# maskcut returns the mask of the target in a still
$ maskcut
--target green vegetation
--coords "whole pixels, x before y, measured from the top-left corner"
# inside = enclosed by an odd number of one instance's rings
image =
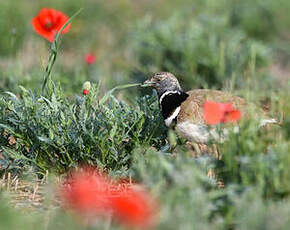
[[[114,1],[43,0],[38,2],[17,0],[12,2],[1,0],[0,5],[0,130],[0,174],[5,177],[8,173],[21,179],[37,178],[42,179],[47,172],[54,178],[81,164],[97,165],[116,177],[130,177],[146,186],[160,202],[160,220],[156,229],[289,229],[290,223],[290,81],[289,46],[290,5],[288,0],[259,0],[249,1],[227,0],[217,1],[213,0],[131,1],[124,0]],[[108,90],[123,84],[140,83],[156,71],[165,71],[175,72],[185,89],[205,87],[228,90],[266,108],[272,116],[283,122],[277,127],[259,129],[257,120],[251,119],[240,123],[240,134],[230,133],[228,140],[217,146],[223,156],[220,161],[207,156],[192,158],[184,141],[167,130],[163,123],[155,92],[135,86],[113,91]],[[54,193],[49,189],[45,190],[45,200],[41,208],[15,210],[9,202],[14,199],[0,184],[1,193],[0,212],[0,229],[56,229],[121,229],[117,224],[99,220],[94,227],[86,227],[55,204]],[[83,6],[83,12],[73,20],[70,32],[62,36],[59,43],[57,60],[51,74],[52,86],[43,94],[41,89],[50,49],[50,43],[34,33],[30,21],[42,7],[53,7],[71,16]],[[216,180],[207,177],[207,171],[213,167],[219,179],[225,183],[225,188],[218,188]],[[93,86],[88,95],[82,95],[82,84],[87,80],[91,81]],[[96,64],[86,64],[83,57],[88,53],[93,53],[97,59]]]

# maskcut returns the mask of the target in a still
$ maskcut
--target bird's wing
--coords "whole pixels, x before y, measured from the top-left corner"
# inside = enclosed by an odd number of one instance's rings
[[[245,100],[239,97],[231,95],[232,94],[225,92],[216,90],[198,89],[187,92],[189,96],[186,101],[181,104],[181,108],[180,112],[178,116],[178,122],[190,121],[194,124],[204,124],[203,111],[203,107],[204,103],[208,100],[220,103],[231,103],[235,109],[240,110],[242,114],[242,118],[249,118],[250,110],[252,109],[256,112],[258,116],[263,116],[263,111],[255,106],[249,103],[245,102]]]

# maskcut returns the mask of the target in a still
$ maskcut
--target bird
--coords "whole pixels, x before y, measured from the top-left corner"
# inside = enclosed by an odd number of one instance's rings
[[[152,88],[156,90],[162,115],[166,126],[169,127],[174,128],[179,135],[188,141],[195,144],[195,150],[199,153],[204,151],[201,151],[210,141],[223,142],[226,138],[230,124],[225,124],[225,129],[221,132],[217,132],[214,126],[209,127],[204,118],[204,105],[206,101],[214,101],[220,103],[229,103],[238,111],[240,111],[243,118],[249,117],[250,113],[250,110],[254,108],[256,115],[261,117],[260,125],[262,126],[269,123],[277,123],[276,119],[268,118],[264,111],[260,108],[247,102],[242,98],[220,90],[204,89],[197,89],[186,92],[182,89],[176,77],[171,72],[158,72],[149,79],[144,82],[142,86]],[[238,132],[238,126],[234,125],[234,131]],[[206,152],[209,148],[205,148]]]

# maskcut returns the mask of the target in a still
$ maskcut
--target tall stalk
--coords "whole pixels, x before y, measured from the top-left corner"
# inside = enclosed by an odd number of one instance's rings
[[[49,94],[49,92],[52,92],[52,88],[51,73],[53,67],[57,56],[58,42],[58,40],[63,30],[65,29],[67,25],[71,23],[74,18],[84,9],[82,8],[81,8],[72,16],[69,19],[62,27],[57,33],[54,40],[51,45],[51,47],[49,59],[48,64],[45,71],[44,81],[42,87],[42,95],[46,89],[47,94]]]

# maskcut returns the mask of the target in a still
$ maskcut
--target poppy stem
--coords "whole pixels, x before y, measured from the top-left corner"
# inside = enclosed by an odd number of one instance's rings
[[[66,27],[66,26],[70,24],[73,19],[84,9],[82,8],[81,8],[72,16],[69,19],[62,27],[57,33],[53,42],[51,46],[50,54],[48,64],[45,71],[44,81],[42,87],[42,94],[44,94],[44,90],[46,89],[48,93],[52,91],[52,86],[51,77],[50,79],[51,72],[55,62],[57,54],[57,44],[59,37],[62,32]],[[48,84],[48,89],[47,87]]]
[[[45,71],[45,75],[43,84],[42,88],[42,92],[43,94],[47,84],[51,81],[50,76],[52,69],[53,66],[55,62],[57,54],[57,50],[53,47],[55,47],[55,45],[52,45],[51,51],[50,52],[49,61]],[[56,42],[54,40],[53,44]]]
[[[105,103],[114,92],[115,91],[119,89],[123,89],[131,87],[139,86],[142,84],[138,83],[133,83],[135,84],[128,84],[116,86],[116,87],[108,91],[99,101],[99,105],[101,105]]]

